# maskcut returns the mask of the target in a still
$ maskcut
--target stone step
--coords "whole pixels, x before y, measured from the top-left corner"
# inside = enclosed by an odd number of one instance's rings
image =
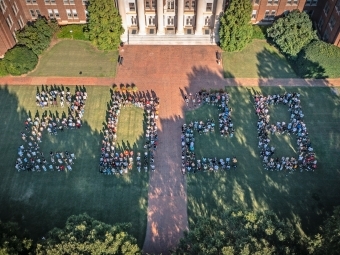
[[[126,44],[135,45],[212,45],[211,39],[209,35],[129,35],[129,40],[126,41]]]

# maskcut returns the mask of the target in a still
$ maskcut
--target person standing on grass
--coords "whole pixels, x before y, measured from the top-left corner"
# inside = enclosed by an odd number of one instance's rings
[[[233,168],[237,168],[237,158],[234,156],[232,159],[232,163],[233,165],[232,164]]]

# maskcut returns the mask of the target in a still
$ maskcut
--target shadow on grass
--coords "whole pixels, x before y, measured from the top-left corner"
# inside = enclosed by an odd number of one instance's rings
[[[293,69],[286,58],[282,55],[277,52],[276,52],[265,47],[261,52],[256,53],[256,56],[258,64],[256,64],[257,68],[257,72],[259,77],[270,78],[292,78],[296,77],[296,75]]]
[[[71,151],[75,153],[76,157],[72,172],[58,172],[54,171],[42,172],[17,172],[14,167],[17,154],[17,148],[22,142],[20,133],[24,128],[24,122],[30,113],[26,109],[19,106],[19,100],[17,94],[10,92],[7,86],[2,86],[0,90],[1,115],[4,119],[0,127],[0,137],[2,142],[0,158],[1,179],[0,184],[0,201],[1,207],[0,216],[1,220],[6,221],[10,220],[18,222],[21,226],[29,231],[34,239],[39,239],[54,227],[63,227],[69,216],[86,212],[92,217],[109,224],[114,224],[120,222],[132,222],[131,233],[137,238],[140,248],[144,240],[146,224],[147,192],[148,176],[139,174],[135,171],[124,176],[104,176],[98,173],[98,169],[101,141],[100,131],[93,130],[85,119],[81,128],[76,130],[66,130],[55,136],[48,135],[44,130],[40,148],[46,156],[51,151]],[[46,113],[61,116],[65,108],[51,108]],[[33,103],[36,91],[35,87],[26,88],[32,97]],[[35,112],[31,112],[32,115],[36,114],[40,116],[46,111],[37,107]],[[105,112],[100,113],[105,121]],[[92,105],[87,103],[85,113],[87,109]],[[70,86],[72,93],[75,88]]]
[[[222,138],[217,135],[197,136],[195,150],[198,155],[215,155],[219,157],[226,155],[235,155],[238,159],[238,169],[215,173],[199,173],[187,175],[188,207],[189,226],[196,221],[198,216],[210,216],[213,210],[224,210],[231,207],[241,207],[253,210],[272,210],[282,219],[291,222],[301,234],[302,238],[305,234],[312,235],[317,231],[320,224],[326,215],[332,212],[332,208],[340,203],[340,189],[337,184],[340,180],[340,158],[336,156],[339,152],[340,132],[338,128],[340,121],[340,98],[332,92],[326,81],[320,81],[320,87],[271,87],[269,81],[260,81],[260,87],[246,87],[246,83],[231,87],[225,87],[226,82],[205,68],[193,68],[193,72],[188,75],[190,82],[187,90],[194,93],[202,89],[201,74],[206,75],[210,79],[204,89],[226,89],[230,95],[230,105],[233,109],[232,116],[235,130],[235,138]],[[269,172],[264,170],[257,145],[258,144],[256,124],[258,120],[254,110],[253,97],[254,93],[261,93],[265,95],[277,93],[284,93],[285,91],[301,93],[302,108],[305,115],[305,121],[312,143],[317,155],[319,166],[316,172],[299,172],[288,176],[280,172]],[[186,123],[195,120],[205,120],[207,116],[216,118],[216,109],[212,106],[204,106],[196,110],[186,112]],[[296,147],[296,138],[286,140],[283,145],[283,138],[278,136],[276,152],[278,156],[285,153],[294,154]],[[272,108],[274,121],[278,121],[282,118],[289,118],[288,113],[284,107]],[[265,72],[270,72],[272,66],[267,66]]]

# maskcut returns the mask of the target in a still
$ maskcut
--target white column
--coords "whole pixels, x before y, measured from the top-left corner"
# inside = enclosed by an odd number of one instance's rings
[[[127,42],[128,28],[126,18],[126,13],[125,4],[124,0],[118,0],[118,5],[119,13],[121,17],[122,21],[122,25],[125,31],[124,32],[121,36],[121,41],[125,42],[126,40]]]
[[[138,19],[139,31],[139,35],[145,35],[146,33],[145,16],[144,4],[144,0],[137,0],[137,13]]]
[[[160,35],[165,35],[164,24],[163,19],[164,21],[163,12],[164,8],[163,4],[163,0],[157,0],[157,34]]]
[[[181,1],[178,1],[177,18],[178,18],[177,21],[177,34],[179,35],[183,35],[184,33],[184,29],[183,24],[184,22],[183,18],[184,20],[184,0],[180,0]]]
[[[198,0],[198,2],[196,12],[196,25],[195,35],[202,35],[203,33],[202,28],[203,30],[204,22],[203,13],[204,13],[206,5],[205,0]]]
[[[223,14],[223,4],[224,0],[217,0],[216,3],[216,9],[215,7],[216,12],[214,18],[215,16],[214,27],[214,38],[215,42],[219,42],[220,38],[219,39],[219,34],[220,18]]]

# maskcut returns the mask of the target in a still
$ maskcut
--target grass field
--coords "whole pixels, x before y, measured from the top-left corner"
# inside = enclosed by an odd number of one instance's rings
[[[42,110],[35,107],[35,99],[36,87],[30,86],[17,86],[12,87],[0,87],[0,116],[4,117],[0,125],[0,169],[1,173],[0,186],[0,218],[4,221],[11,220],[19,222],[23,227],[27,228],[34,238],[40,238],[54,227],[63,227],[68,217],[72,215],[87,212],[91,217],[109,224],[120,222],[132,222],[131,233],[138,239],[138,243],[141,248],[145,237],[148,181],[148,175],[144,173],[140,174],[136,170],[127,175],[119,176],[105,176],[98,172],[100,150],[103,124],[106,120],[107,103],[110,99],[110,92],[108,87],[87,87],[88,97],[86,104],[83,126],[78,130],[67,130],[54,137],[44,133],[41,145],[44,154],[48,155],[49,151],[66,150],[75,152],[76,158],[72,172],[17,172],[14,167],[17,154],[17,149],[22,142],[20,133],[24,128],[23,124],[28,115],[34,116],[42,114]],[[122,109],[118,130],[119,145],[128,143],[137,149],[142,149],[143,109],[130,107]],[[47,112],[62,114],[65,108],[47,108]],[[73,93],[74,87],[69,87]]]
[[[113,51],[107,52],[99,51],[88,42],[79,40],[72,40],[66,39],[57,43],[56,45],[49,49],[41,55],[39,62],[35,70],[27,76],[55,76],[78,77],[114,77],[116,72],[116,65],[118,57],[118,51]]]
[[[190,174],[187,178],[188,202],[188,211],[190,223],[194,221],[198,215],[209,215],[212,211],[234,206],[257,210],[272,210],[282,219],[288,220],[294,224],[301,233],[314,234],[326,215],[332,212],[333,206],[340,205],[340,156],[340,96],[335,94],[330,88],[281,88],[277,87],[255,88],[227,88],[231,96],[230,106],[233,108],[232,119],[236,130],[234,138],[221,138],[218,133],[196,137],[195,151],[197,155],[224,157],[235,155],[238,159],[238,168],[227,172]],[[301,94],[302,108],[305,115],[305,122],[318,159],[318,168],[316,172],[298,172],[287,176],[280,172],[267,172],[262,165],[262,160],[259,156],[257,133],[256,125],[257,117],[254,112],[252,95],[256,91],[266,94],[281,93],[286,90],[293,92],[298,90]],[[277,147],[274,156],[294,156],[296,147],[296,138],[279,135],[273,135],[271,143]],[[217,120],[218,109],[211,106],[204,106],[198,110],[186,112],[186,121],[205,120],[212,117]],[[290,119],[287,107],[280,105],[270,108],[271,122],[281,121]]]
[[[246,48],[239,52],[227,52],[223,53],[223,60],[224,78],[231,78],[235,77],[242,78],[293,78],[297,76],[285,58],[275,47],[270,45],[264,40],[253,40]]]

